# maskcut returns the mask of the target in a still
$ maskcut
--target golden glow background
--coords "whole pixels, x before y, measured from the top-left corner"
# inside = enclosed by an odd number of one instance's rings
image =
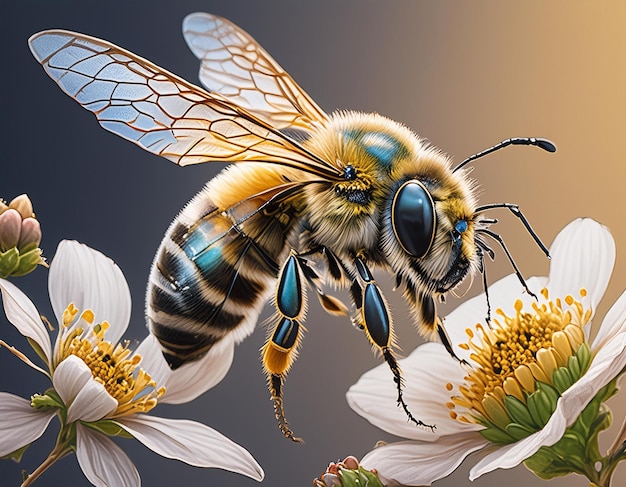
[[[95,4],[70,0],[3,2],[0,12],[2,55],[0,196],[8,199],[27,191],[43,226],[45,254],[51,259],[59,239],[74,238],[103,251],[120,265],[130,283],[134,302],[133,318],[127,336],[134,340],[144,337],[143,296],[150,263],[163,233],[176,213],[220,167],[208,165],[183,169],[149,154],[101,129],[93,118],[63,94],[32,58],[25,41],[33,33],[48,28],[66,28],[101,37],[139,54],[195,83],[199,66],[180,35],[182,17],[193,11],[206,11],[225,16],[249,31],[325,110],[350,109],[378,112],[405,123],[458,160],[511,136],[551,137],[559,149],[553,156],[535,148],[513,147],[477,162],[473,175],[481,182],[481,202],[518,202],[538,233],[548,244],[563,226],[578,216],[590,216],[609,226],[616,240],[618,257],[614,274],[599,317],[626,287],[626,226],[624,222],[626,160],[626,3],[622,1],[587,2],[333,1],[307,2],[179,1],[112,1]],[[175,417],[188,417],[207,423],[248,448],[266,470],[266,486],[308,485],[329,463],[350,454],[361,456],[379,439],[394,440],[348,410],[343,394],[364,372],[377,364],[364,337],[343,320],[328,317],[312,302],[304,346],[285,388],[287,415],[295,432],[307,440],[301,447],[282,439],[275,424],[257,354],[265,335],[260,328],[238,347],[232,369],[221,384],[192,403],[181,407],[158,407],[155,413]],[[250,479],[221,471],[200,469],[160,458],[137,443],[123,440],[121,444],[138,466],[144,485],[257,485]],[[497,227],[525,275],[547,273],[548,263],[515,218],[503,212]],[[27,396],[44,390],[46,383],[4,350],[0,350],[0,390]],[[18,485],[21,468],[32,471],[54,444],[54,431],[28,451],[22,464],[0,462],[0,485]],[[74,457],[65,458],[41,478],[38,485],[87,485]],[[385,289],[394,309],[398,340],[406,354],[419,343],[403,304],[387,284]],[[512,472],[501,471],[483,477],[471,485],[538,485],[542,483],[520,466]],[[16,281],[35,301],[41,312],[51,316],[45,287],[46,271],[40,269],[32,276]],[[491,282],[512,272],[501,252],[488,269]],[[24,341],[1,316],[0,337],[24,350]],[[466,466],[437,486],[469,485]],[[625,417],[626,395],[611,402],[617,424]],[[551,485],[588,485],[582,477],[556,480]],[[615,486],[626,478],[624,466],[616,473]],[[448,311],[461,301],[450,297]],[[476,283],[465,296],[480,292]],[[607,447],[617,428],[603,440]]]

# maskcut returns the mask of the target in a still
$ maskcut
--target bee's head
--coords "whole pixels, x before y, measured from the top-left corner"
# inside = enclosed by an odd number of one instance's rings
[[[445,293],[460,283],[472,268],[476,259],[476,245],[474,240],[475,214],[473,208],[473,192],[468,182],[451,176],[447,178],[412,177],[398,184],[389,201],[383,224],[383,250],[394,271],[409,279],[418,289],[430,293]]]

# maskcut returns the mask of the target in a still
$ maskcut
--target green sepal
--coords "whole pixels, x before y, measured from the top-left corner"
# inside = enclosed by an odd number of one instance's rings
[[[0,252],[0,278],[6,278],[12,275],[14,270],[18,267],[19,261],[19,250],[15,247],[13,247],[4,252]]]
[[[65,409],[65,406],[61,398],[55,390],[51,388],[46,391],[43,395],[35,394],[31,397],[31,406],[36,409],[41,410],[61,409]]]
[[[543,451],[543,447],[532,456],[524,461],[524,465],[538,477],[544,480],[549,480],[556,477],[568,475],[572,473],[572,468],[567,464],[566,464],[564,459],[555,458],[554,453]]]
[[[369,487],[383,487],[383,485],[377,474],[368,470],[364,469],[363,467],[359,466],[359,472],[361,476],[365,478],[365,483],[361,485]]]
[[[382,483],[376,474],[369,471],[360,466],[357,470],[353,470],[344,468],[339,469],[339,475],[342,487],[383,487]]]
[[[535,431],[539,428],[539,425],[535,423],[526,405],[514,396],[506,395],[504,400],[505,406],[509,414],[514,421],[519,424]]]
[[[561,367],[554,370],[552,378],[552,381],[559,394],[563,394],[573,383],[572,377],[567,368]]]
[[[84,425],[90,428],[105,434],[109,436],[115,436],[127,438],[131,439],[134,437],[124,429],[116,422],[112,420],[108,419],[105,419],[94,422],[83,422]]]
[[[578,359],[576,355],[573,355],[569,357],[567,367],[571,373],[574,379],[574,381],[578,380],[581,376],[581,372],[580,365]]]
[[[543,396],[542,391],[539,387],[544,384],[537,382],[536,385],[537,389],[527,397],[527,404],[528,410],[532,418],[534,423],[538,425],[539,428],[542,428],[546,423],[550,416],[551,415],[545,413],[544,406],[544,400]]]
[[[32,444],[28,444],[8,454],[1,457],[0,456],[0,460],[12,460],[18,463],[20,462],[25,452],[30,446]]]
[[[588,344],[583,342],[579,347],[576,353],[576,357],[577,357],[581,372],[581,376],[586,372],[591,362],[591,352]]]
[[[479,430],[479,434],[489,441],[493,443],[500,444],[508,444],[517,441],[516,439],[504,430],[500,428],[493,423],[484,418],[481,418],[481,422],[485,427],[485,429]]]
[[[538,382],[537,385],[537,390],[532,394],[536,399],[537,412],[541,420],[540,427],[542,427],[546,425],[554,411],[556,410],[556,406],[559,396],[558,392],[552,387],[544,383]]]
[[[25,275],[31,272],[36,269],[41,262],[41,251],[38,247],[25,253],[20,254],[18,264],[14,270],[13,269],[12,275],[17,277]]]
[[[532,429],[517,423],[511,423],[505,427],[506,431],[517,441],[518,441],[529,436],[536,431],[536,429]]]

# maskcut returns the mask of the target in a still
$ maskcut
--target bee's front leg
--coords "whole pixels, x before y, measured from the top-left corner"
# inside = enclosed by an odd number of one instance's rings
[[[269,334],[262,351],[262,359],[278,425],[285,437],[296,442],[303,442],[300,438],[295,438],[289,426],[284,413],[282,387],[286,376],[297,355],[297,350],[303,334],[301,323],[304,319],[306,311],[306,293],[303,284],[303,274],[300,259],[293,249],[280,271],[275,298],[276,313],[273,319],[275,323]]]
[[[436,426],[426,424],[413,416],[403,398],[403,381],[400,368],[390,346],[393,339],[393,323],[387,304],[380,289],[374,279],[363,258],[357,256],[355,263],[359,276],[364,285],[358,294],[360,295],[360,303],[355,303],[361,314],[360,321],[370,343],[379,349],[392,372],[398,391],[397,402],[403,409],[409,419],[417,425],[433,430]]]

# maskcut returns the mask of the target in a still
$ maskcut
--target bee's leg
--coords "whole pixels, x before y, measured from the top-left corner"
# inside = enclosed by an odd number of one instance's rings
[[[492,231],[485,228],[481,228],[476,231],[478,233],[487,235],[497,242],[499,243],[511,265],[518,279],[525,290],[528,294],[537,300],[538,299],[535,293],[528,288],[527,283],[509,251],[504,241],[500,235]]]
[[[491,306],[489,296],[488,284],[485,255],[488,255],[493,262],[495,256],[494,252],[478,235],[476,239],[477,249],[479,257],[479,270],[482,276],[483,286],[487,307],[486,323],[491,329]],[[478,223],[497,223],[497,220],[482,220]]]
[[[362,259],[358,256],[355,260],[356,267],[365,287],[361,292],[361,304],[356,306],[361,309],[361,321],[366,335],[371,343],[381,350],[383,357],[392,371],[397,388],[397,404],[403,408],[409,420],[417,425],[434,430],[435,426],[427,424],[415,418],[410,411],[403,398],[403,389],[404,383],[398,363],[392,352],[390,344],[393,336],[391,315],[388,310],[385,300],[371,273]]]
[[[469,363],[463,359],[459,358],[454,351],[449,337],[441,319],[437,314],[435,300],[429,295],[418,295],[417,303],[421,317],[422,325],[431,330],[435,330],[446,350],[453,358],[462,364],[469,365]]]
[[[280,271],[275,299],[276,313],[275,318],[276,322],[262,350],[262,361],[267,376],[269,389],[279,427],[285,437],[296,442],[302,442],[301,438],[296,438],[290,428],[286,419],[283,404],[282,387],[286,376],[297,355],[297,349],[302,338],[303,330],[301,324],[306,311],[306,296],[305,289],[302,284],[302,274],[301,263],[297,254],[292,251]]]
[[[337,280],[341,280],[341,273],[338,278],[334,275],[339,269],[336,258],[333,254],[324,247],[321,247],[315,251],[311,251],[298,255],[298,262],[302,272],[308,283],[315,291],[319,301],[325,311],[332,315],[339,316],[349,316],[349,309],[344,303],[337,298],[327,294],[322,290],[320,282],[320,277],[317,273],[308,263],[303,257],[309,255],[316,253],[320,253],[326,257],[329,264],[329,273],[330,277]],[[331,268],[330,264],[335,261],[335,268]]]

